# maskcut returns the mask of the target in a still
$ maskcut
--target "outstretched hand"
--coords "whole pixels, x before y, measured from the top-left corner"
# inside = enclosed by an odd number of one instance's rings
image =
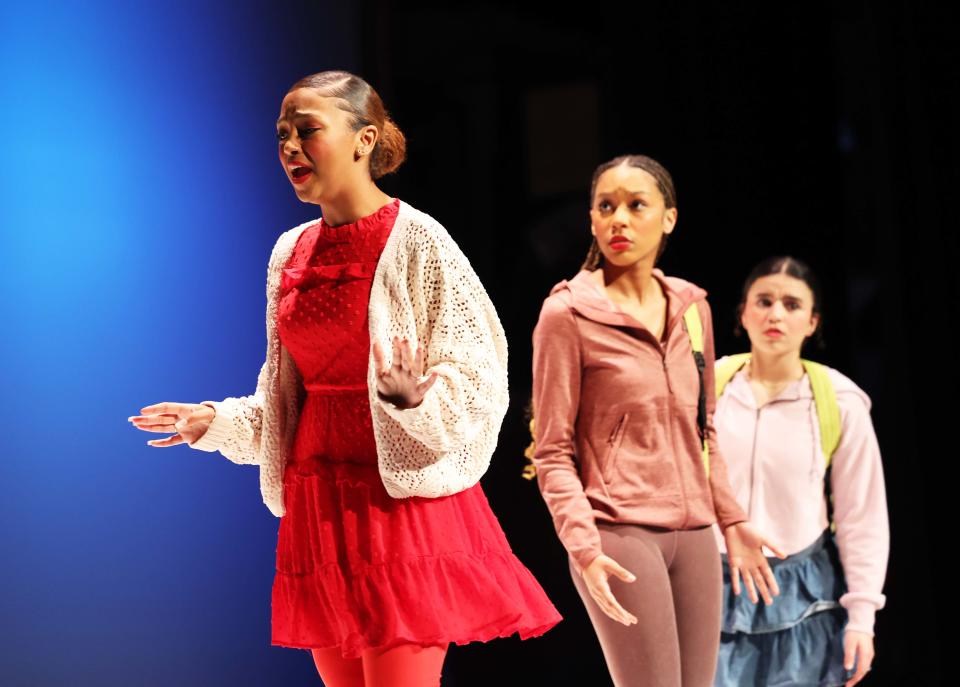
[[[199,404],[171,402],[163,402],[143,407],[140,415],[130,416],[128,419],[135,427],[144,431],[158,433],[174,433],[166,438],[149,440],[147,444],[156,447],[167,447],[185,443],[193,443],[205,433],[217,412],[207,405]]]
[[[418,346],[415,354],[411,349],[408,339],[394,336],[392,340],[392,361],[388,366],[384,352],[378,341],[374,341],[372,346],[377,378],[377,392],[382,399],[392,403],[399,408],[406,409],[418,406],[439,375],[434,371],[426,379],[421,381],[425,354],[422,346]]]
[[[766,546],[782,559],[787,557],[747,521],[727,526],[723,531],[727,551],[733,591],[736,595],[740,595],[740,583],[739,576],[742,575],[750,600],[754,603],[758,602],[757,587],[767,606],[774,602],[771,596],[778,596],[780,591],[775,578],[761,547]]]

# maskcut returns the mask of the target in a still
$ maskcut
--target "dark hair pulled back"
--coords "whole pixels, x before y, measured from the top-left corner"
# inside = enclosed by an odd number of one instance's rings
[[[379,95],[364,79],[347,71],[324,71],[307,76],[296,82],[288,92],[301,88],[313,88],[323,96],[338,98],[338,107],[350,115],[350,125],[355,132],[365,126],[375,125],[380,133],[370,157],[370,174],[373,179],[377,179],[396,170],[406,158],[406,138],[386,111]]]

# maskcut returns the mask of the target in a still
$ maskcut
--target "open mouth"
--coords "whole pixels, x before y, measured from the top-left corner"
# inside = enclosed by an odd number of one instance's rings
[[[312,172],[311,168],[305,167],[295,167],[292,171],[292,176],[294,180],[299,180],[304,178]]]

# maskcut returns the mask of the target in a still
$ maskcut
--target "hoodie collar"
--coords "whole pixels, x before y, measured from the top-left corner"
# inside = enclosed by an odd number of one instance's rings
[[[571,307],[584,317],[600,323],[616,326],[636,328],[646,330],[643,324],[623,310],[609,298],[601,286],[596,283],[589,270],[580,270],[572,279],[561,281],[552,288],[551,295],[565,289],[570,293]],[[660,282],[668,302],[668,315],[665,336],[682,317],[683,313],[690,304],[706,297],[706,291],[690,282],[679,278],[665,276],[659,268],[653,268],[652,275]]]
[[[728,385],[730,395],[744,405],[751,408],[757,408],[757,404],[744,366],[731,379]],[[778,395],[767,402],[794,401],[802,399],[812,399],[813,396],[806,371],[802,377],[789,383]]]

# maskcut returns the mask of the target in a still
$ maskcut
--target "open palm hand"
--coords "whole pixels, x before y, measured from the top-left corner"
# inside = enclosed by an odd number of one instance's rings
[[[377,340],[373,342],[373,354],[377,372],[377,392],[382,399],[392,403],[399,408],[406,409],[418,406],[429,389],[435,382],[438,376],[434,371],[424,380],[420,380],[423,372],[425,354],[422,345],[417,347],[415,354],[411,349],[408,339],[394,336],[392,342],[392,361],[388,366],[383,349]]]

